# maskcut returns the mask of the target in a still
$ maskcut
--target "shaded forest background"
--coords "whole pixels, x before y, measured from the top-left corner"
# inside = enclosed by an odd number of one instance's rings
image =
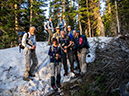
[[[102,36],[111,37],[119,35],[117,34],[121,34],[123,35],[128,34],[129,30],[129,2],[128,0],[105,0],[106,4],[104,13],[102,16],[100,10],[101,9],[99,0],[50,0],[50,9],[49,14],[53,19],[54,24],[54,28],[56,27],[58,20],[59,16],[63,16],[67,23],[67,26],[70,25],[72,26],[72,29],[80,30],[81,34],[85,34],[88,37]],[[48,6],[49,5],[45,2],[49,0],[0,0],[0,49],[3,48],[7,48],[17,46],[17,33],[20,32],[28,32],[30,26],[34,26],[36,27],[36,31],[37,41],[45,41],[48,34],[44,30],[44,23],[47,19],[48,20],[45,16],[45,12],[46,10],[41,8]]]

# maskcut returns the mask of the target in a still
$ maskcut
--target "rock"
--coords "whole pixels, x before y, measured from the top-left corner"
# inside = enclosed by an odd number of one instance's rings
[[[69,82],[72,83],[73,83],[77,81],[79,79],[77,78],[74,79]]]
[[[79,84],[75,84],[72,86],[70,86],[70,89],[72,89],[78,86],[79,86]]]
[[[61,88],[63,88],[63,87],[68,85],[70,83],[68,82],[63,82],[65,83],[61,83]]]
[[[48,94],[47,92],[45,96],[49,96],[53,94],[55,92],[52,90],[48,92]]]
[[[82,79],[78,79],[77,82],[80,83],[82,82]]]
[[[125,78],[129,78],[129,75],[126,71],[123,76]]]
[[[61,91],[60,96],[64,96],[64,93],[62,92]]]
[[[126,91],[129,92],[129,81],[126,85]]]
[[[71,90],[71,96],[72,96],[79,90]]]

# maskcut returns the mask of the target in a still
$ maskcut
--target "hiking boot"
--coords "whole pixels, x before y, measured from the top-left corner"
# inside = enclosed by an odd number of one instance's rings
[[[53,88],[54,91],[56,88],[56,86],[51,87]]]
[[[34,75],[29,72],[29,76],[31,77],[35,77],[35,75]]]
[[[64,76],[67,76],[68,74],[69,73],[64,73]]]
[[[28,81],[33,80],[31,78],[27,77],[23,77],[24,82],[25,81]]]
[[[73,69],[71,72],[75,73]]]
[[[59,84],[56,85],[59,87],[61,87],[61,85]]]
[[[35,77],[35,75],[29,74],[30,77]]]

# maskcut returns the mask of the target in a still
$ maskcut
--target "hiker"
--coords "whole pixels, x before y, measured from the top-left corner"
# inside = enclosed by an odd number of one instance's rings
[[[75,45],[76,41],[75,42],[76,34],[76,30],[73,31],[73,36],[74,40],[73,38],[74,43],[73,52],[74,57],[74,61],[78,62],[77,63],[77,67],[74,69],[78,69],[80,73],[80,70],[81,72],[79,61],[77,54],[77,49]]]
[[[86,73],[87,69],[86,58],[86,54],[87,50],[89,47],[89,45],[87,39],[85,35],[80,35],[80,31],[78,31],[76,32],[76,36],[75,40],[76,44],[77,52],[79,56],[79,60],[81,72],[81,75],[85,75],[83,74]]]
[[[52,21],[52,17],[49,17],[49,21],[47,21],[47,22],[44,26],[45,30],[49,33],[48,44],[49,45],[51,45],[53,43],[51,42],[54,30]]]
[[[53,38],[53,44],[54,45],[50,46],[48,54],[50,56],[50,60],[51,72],[51,85],[54,90],[56,88],[55,81],[56,79],[56,83],[58,87],[62,86],[60,84],[61,74],[60,76],[61,66],[61,50],[59,46],[58,45],[57,39],[55,38]],[[55,72],[57,68],[57,77],[55,80]]]
[[[23,80],[27,81],[31,80],[29,77],[29,76],[34,77],[35,75],[33,73],[36,66],[37,60],[35,51],[36,47],[36,36],[34,35],[35,29],[35,27],[30,27],[29,32],[24,34],[22,40],[22,44],[24,47],[25,55],[26,63],[25,68],[25,72]],[[32,60],[32,64],[31,66],[31,62]]]
[[[71,26],[68,26],[68,37],[69,35],[72,41],[74,39],[72,29],[71,31]]]
[[[59,18],[59,20],[57,25],[60,29],[60,31],[66,31],[66,23],[64,19],[63,19],[61,15]]]
[[[58,27],[56,27],[56,33],[53,34],[53,38],[56,38],[59,43],[59,37],[61,37],[60,30],[60,28]]]
[[[61,55],[63,63],[64,69],[65,71],[64,76],[68,75],[68,71],[67,60],[66,56],[68,53],[68,57],[71,65],[71,71],[73,71],[73,55],[71,50],[70,47],[72,43],[71,38],[69,36],[65,35],[65,32],[63,31],[61,31],[61,37],[59,39],[59,45],[61,48]]]

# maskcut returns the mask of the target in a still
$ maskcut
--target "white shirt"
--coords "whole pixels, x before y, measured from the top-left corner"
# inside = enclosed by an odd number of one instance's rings
[[[29,31],[27,34],[26,32],[23,36],[22,40],[22,44],[25,48],[26,49],[31,49],[31,48],[33,45],[36,46],[36,36],[35,35],[31,35]],[[27,35],[28,33],[28,37],[27,39]],[[27,41],[29,42],[26,42]]]
[[[54,32],[53,24],[52,21],[47,21],[47,23],[44,25],[45,31],[46,29],[52,29],[52,32]],[[49,22],[51,26],[49,26]],[[46,27],[46,26],[48,26]],[[47,27],[49,27],[47,28]]]

